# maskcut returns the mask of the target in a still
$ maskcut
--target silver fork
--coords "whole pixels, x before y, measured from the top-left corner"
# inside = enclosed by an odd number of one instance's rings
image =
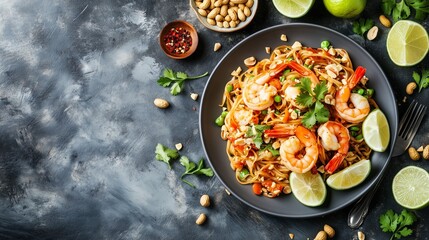
[[[403,154],[410,145],[426,112],[427,108],[425,105],[421,104],[414,100],[413,100],[406,112],[399,123],[399,127],[398,134],[392,155],[392,158]],[[356,203],[350,211],[348,217],[348,226],[352,228],[358,228],[362,223],[368,212],[369,205],[382,180],[384,175],[377,180],[376,185]]]

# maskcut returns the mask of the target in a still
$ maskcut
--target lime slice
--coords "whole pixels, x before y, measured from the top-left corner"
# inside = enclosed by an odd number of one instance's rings
[[[325,184],[322,178],[319,173],[313,174],[309,171],[305,173],[298,173],[292,172],[289,179],[292,192],[297,199],[299,201],[303,204],[311,207],[320,206],[325,200],[327,193]]]
[[[386,45],[389,57],[396,65],[401,66],[411,66],[415,65],[423,60],[427,53],[429,49],[429,40],[427,32],[424,27],[420,24],[413,21],[407,20],[400,20],[394,24],[389,33],[387,37]]]
[[[365,141],[369,147],[373,150],[378,152],[382,152],[386,150],[386,149],[389,144],[390,138],[390,134],[389,125],[387,119],[384,114],[380,109],[376,109],[370,113],[364,121],[362,127],[362,131]]]
[[[315,1],[316,0],[273,0],[273,3],[277,10],[282,14],[288,17],[293,18],[298,18],[304,16],[310,9]]]
[[[413,166],[409,166],[400,170],[395,176],[393,180],[392,187],[393,194],[394,198],[398,204],[406,208],[411,209],[419,209],[429,205],[429,174],[426,170],[419,167]]]
[[[362,160],[346,168],[345,168],[338,172],[328,177],[326,181],[327,185],[332,188],[338,190],[342,190],[349,189],[358,185],[366,179],[369,174],[371,170],[371,164],[369,160]]]

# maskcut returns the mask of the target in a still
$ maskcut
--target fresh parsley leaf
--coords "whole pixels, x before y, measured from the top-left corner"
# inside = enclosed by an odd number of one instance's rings
[[[415,81],[419,87],[419,92],[424,88],[425,88],[429,87],[429,69],[423,69],[421,73],[421,75],[418,73],[414,71],[412,76]]]
[[[366,32],[374,26],[374,23],[372,19],[368,19],[360,18],[359,19],[353,22],[353,32],[359,35],[363,36],[365,32]]]
[[[425,20],[429,11],[429,1],[425,0],[406,0],[406,2],[409,6],[415,10],[415,19],[421,21]]]
[[[202,168],[204,167],[204,163],[203,159],[200,159],[198,165],[191,161],[186,156],[182,156],[179,161],[185,168],[185,172],[181,175],[181,180],[189,185],[193,187],[195,187],[195,185],[184,179],[184,176],[189,175],[196,174],[200,174],[205,175],[209,177],[213,177],[213,172],[211,168]]]
[[[417,219],[413,213],[408,211],[404,209],[402,210],[400,215],[399,215],[389,208],[384,214],[380,215],[379,219],[380,227],[383,232],[391,232],[392,236],[390,239],[394,238],[399,239],[402,237],[410,236],[414,232],[407,227],[413,224]]]
[[[155,152],[156,156],[155,157],[157,160],[162,161],[168,164],[169,168],[170,170],[171,168],[171,166],[170,161],[173,159],[177,159],[179,156],[178,152],[176,150],[166,147],[159,143],[156,145]]]
[[[311,88],[311,81],[307,78],[303,78],[300,83],[295,85],[300,88],[301,93],[297,96],[296,101],[299,104],[310,109],[304,114],[301,123],[307,128],[311,128],[318,122],[323,123],[329,120],[329,114],[330,116],[329,110],[325,108],[324,104],[322,102],[328,90],[325,83],[321,82],[316,85],[312,91]]]
[[[191,77],[187,74],[183,72],[179,72],[175,73],[172,69],[166,68],[163,72],[163,76],[160,77],[157,81],[158,84],[163,87],[168,87],[172,84],[171,88],[170,89],[170,93],[173,95],[177,95],[183,90],[184,82],[187,80],[189,80],[201,78],[209,74],[207,72],[197,76],[193,76]]]

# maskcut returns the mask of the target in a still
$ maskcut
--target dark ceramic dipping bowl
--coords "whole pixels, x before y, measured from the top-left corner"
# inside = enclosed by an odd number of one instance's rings
[[[185,21],[181,20],[177,20],[169,23],[163,28],[159,36],[159,40],[161,48],[168,57],[175,59],[183,59],[188,57],[194,53],[198,45],[198,35],[196,30],[193,25]]]

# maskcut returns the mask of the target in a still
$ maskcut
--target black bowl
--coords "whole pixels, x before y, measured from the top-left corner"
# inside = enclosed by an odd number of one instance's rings
[[[199,120],[200,124],[200,135],[204,150],[211,166],[219,179],[231,193],[245,203],[256,209],[272,215],[295,218],[321,216],[343,208],[356,200],[369,190],[382,175],[388,165],[396,138],[398,121],[394,94],[387,78],[378,64],[367,51],[350,39],[342,34],[322,26],[300,23],[295,23],[275,26],[260,31],[243,40],[227,53],[215,68],[206,85],[202,98]],[[368,86],[375,89],[375,99],[381,110],[385,113],[390,125],[390,145],[384,153],[374,152],[371,156],[372,171],[364,182],[352,189],[339,191],[328,188],[328,195],[324,205],[317,207],[307,207],[296,200],[293,194],[280,196],[274,199],[258,196],[253,193],[250,185],[240,185],[235,178],[235,173],[231,168],[226,153],[226,142],[220,138],[220,129],[214,122],[223,110],[218,106],[221,102],[225,84],[231,79],[230,73],[239,66],[246,70],[243,60],[248,57],[253,56],[260,60],[268,57],[264,47],[274,48],[285,43],[280,40],[281,34],[287,34],[288,44],[292,45],[294,41],[299,41],[305,46],[317,48],[323,40],[328,40],[335,48],[343,48],[347,50],[351,58],[355,68],[360,65],[367,69],[366,75],[369,79]]]

